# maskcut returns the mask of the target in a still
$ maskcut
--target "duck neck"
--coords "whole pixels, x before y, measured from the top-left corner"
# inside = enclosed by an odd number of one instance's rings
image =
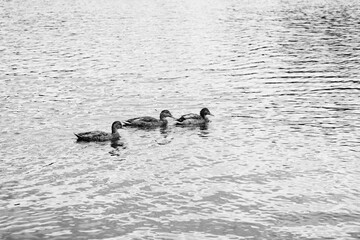
[[[208,117],[208,115],[201,115],[201,117],[205,122],[209,122],[210,121]]]
[[[117,139],[121,137],[120,136],[119,132],[116,131],[115,133],[112,133],[112,137],[113,139]]]
[[[163,118],[160,119],[161,125],[167,125],[168,121],[166,118],[167,117]]]
[[[113,127],[112,130],[112,139],[116,139],[120,138],[120,135],[117,128],[115,127]]]
[[[114,134],[118,133],[118,129],[114,126],[112,126],[112,134]]]

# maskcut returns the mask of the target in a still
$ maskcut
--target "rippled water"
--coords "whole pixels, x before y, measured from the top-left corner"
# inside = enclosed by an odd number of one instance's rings
[[[6,0],[0,2],[0,231],[0,239],[281,239],[360,239],[360,171],[359,167],[360,121],[360,5],[357,1],[243,0],[155,1],[99,0],[56,1]],[[113,146],[109,143],[76,143],[73,133],[90,130],[110,130],[111,122],[143,115],[158,116],[161,110],[168,109],[176,116],[197,111],[207,106],[214,115],[207,129],[173,127],[146,131],[133,129],[121,130],[124,146]]]

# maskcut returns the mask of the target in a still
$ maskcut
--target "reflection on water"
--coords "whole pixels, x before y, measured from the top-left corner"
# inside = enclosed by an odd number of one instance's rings
[[[93,1],[23,1],[0,1],[0,120],[0,239],[240,239],[360,239],[359,179],[360,107],[359,67],[360,52],[359,3],[355,1],[266,1],[188,1]],[[73,133],[85,129],[109,129],[112,122],[142,115],[159,116],[161,109],[169,109],[175,117],[199,110],[206,106],[215,115],[206,126],[184,127],[172,126],[146,130],[129,128],[119,131],[122,137],[118,142],[92,143],[77,143]]]

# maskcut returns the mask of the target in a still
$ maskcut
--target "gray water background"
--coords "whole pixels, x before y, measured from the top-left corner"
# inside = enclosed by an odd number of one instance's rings
[[[241,0],[134,0],[82,0],[66,1],[0,0],[0,239],[311,239],[360,239],[360,170],[359,166],[360,122],[360,5],[359,1]],[[208,107],[214,116],[207,129],[173,127],[148,131],[132,129],[121,130],[123,146],[113,146],[109,143],[77,143],[73,133],[91,130],[110,131],[111,122],[144,115],[157,117],[162,109],[169,109],[175,117],[190,112],[198,113],[202,107]]]

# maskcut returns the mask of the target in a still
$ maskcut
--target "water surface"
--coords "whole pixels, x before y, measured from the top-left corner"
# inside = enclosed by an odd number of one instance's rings
[[[298,1],[236,0],[128,1],[124,0],[30,1],[9,0],[0,2],[0,231],[0,239],[331,239],[360,239],[360,171],[359,166],[360,120],[360,69],[360,4],[356,1]],[[121,130],[123,146],[115,146],[108,143],[77,143],[73,132],[96,130],[110,131],[111,122],[143,115],[158,117],[161,110],[169,109],[175,117],[190,112],[198,113],[202,107],[208,107],[215,116],[207,128],[182,128],[171,126],[165,129],[143,130],[129,129]]]

